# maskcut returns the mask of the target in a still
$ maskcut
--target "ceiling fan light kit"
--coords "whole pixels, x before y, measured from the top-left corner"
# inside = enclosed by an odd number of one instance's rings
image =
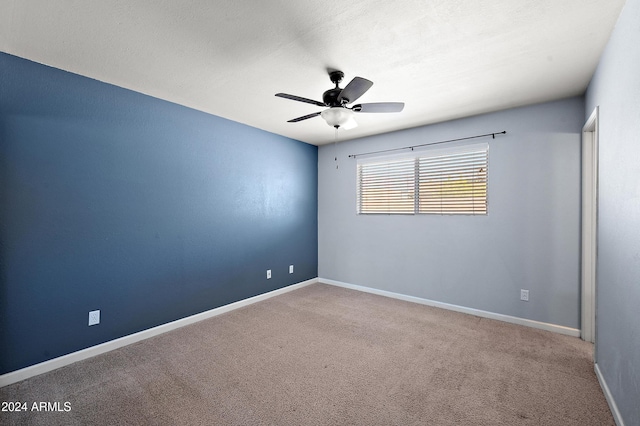
[[[314,113],[288,120],[288,122],[299,122],[319,115],[331,126],[335,128],[341,128],[347,130],[358,126],[354,118],[354,112],[361,113],[375,113],[402,112],[405,103],[397,102],[371,103],[360,104],[350,107],[347,105],[355,101],[371,88],[373,84],[371,81],[360,77],[356,77],[343,89],[338,86],[345,74],[340,71],[331,71],[329,74],[330,79],[336,87],[323,92],[323,102],[288,94],[278,92],[275,96],[300,102],[309,103],[318,106],[328,107],[328,109],[320,112]]]
[[[321,116],[327,123],[329,125],[333,127],[340,127],[344,128],[347,123],[351,122],[355,123],[355,119],[353,117],[353,110],[342,107],[332,107],[321,112]]]

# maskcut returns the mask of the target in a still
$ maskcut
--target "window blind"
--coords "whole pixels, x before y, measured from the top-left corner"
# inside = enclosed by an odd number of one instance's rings
[[[466,152],[450,153],[429,157],[419,157],[419,172],[418,179],[419,191],[419,213],[434,214],[465,214],[470,215],[487,213],[487,180],[488,148],[479,149]]]
[[[395,214],[413,214],[415,210],[415,158],[410,158],[395,160],[389,160],[370,163],[358,164],[357,170],[358,176],[358,187],[357,196],[358,213],[363,214],[372,213]]]
[[[457,147],[446,149],[428,150],[408,157],[379,159],[359,162],[357,168],[357,214],[447,214],[480,215],[487,214],[488,154],[488,144],[475,144],[470,146]]]

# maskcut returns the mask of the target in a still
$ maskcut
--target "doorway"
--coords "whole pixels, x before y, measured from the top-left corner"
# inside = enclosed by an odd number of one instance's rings
[[[598,121],[599,111],[597,106],[585,124],[582,131],[582,178],[581,239],[582,243],[581,252],[581,298],[582,302],[581,317],[581,336],[583,340],[594,343],[596,338],[596,285],[597,233],[598,157]],[[596,353],[594,348],[594,360],[596,360]]]

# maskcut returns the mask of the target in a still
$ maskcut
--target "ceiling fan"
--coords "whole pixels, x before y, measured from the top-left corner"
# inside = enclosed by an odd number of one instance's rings
[[[328,108],[322,111],[295,118],[287,121],[290,122],[297,122],[318,116],[322,116],[329,125],[336,128],[350,129],[356,127],[357,123],[353,117],[353,113],[381,113],[402,112],[405,103],[397,102],[367,103],[348,106],[364,94],[374,84],[371,81],[360,77],[356,77],[351,80],[343,90],[339,85],[344,76],[343,72],[335,70],[329,72],[330,81],[335,84],[335,88],[324,91],[322,102],[306,98],[284,93],[277,93],[275,96]]]

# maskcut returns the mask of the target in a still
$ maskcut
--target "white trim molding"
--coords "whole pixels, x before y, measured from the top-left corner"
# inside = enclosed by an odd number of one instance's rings
[[[319,278],[318,282],[322,283],[379,295],[383,296],[430,306],[454,311],[477,316],[525,326],[545,330],[575,337],[580,337],[580,330],[564,326],[527,319],[465,307],[402,294],[398,293],[366,287],[323,278]]]
[[[596,335],[596,293],[597,235],[598,175],[598,157],[599,107],[596,107],[582,129],[582,159],[581,194],[582,201],[581,208],[581,302],[582,339],[589,342],[595,343]],[[597,362],[597,353],[594,352],[594,358]]]
[[[21,369],[0,375],[0,388],[71,364],[86,359],[147,339],[215,316],[301,288],[318,282],[317,278],[308,280],[262,294],[219,307],[200,313],[119,338],[94,346]]]
[[[625,426],[622,417],[609,388],[602,374],[598,363],[595,363],[594,369],[600,385],[603,391],[605,397],[613,416],[615,422],[617,426]]]

